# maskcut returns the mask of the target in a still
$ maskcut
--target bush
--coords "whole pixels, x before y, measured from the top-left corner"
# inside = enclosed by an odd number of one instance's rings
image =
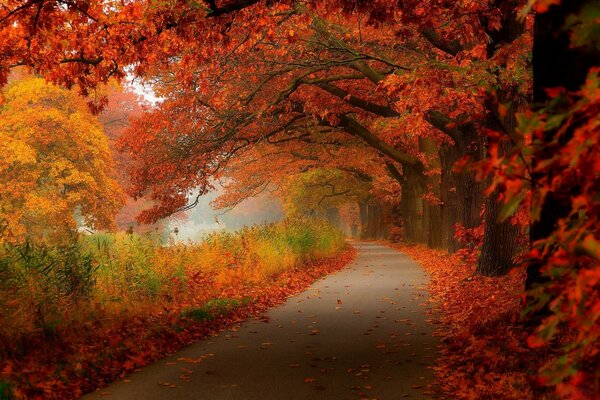
[[[23,336],[31,332],[40,332],[46,335],[53,333],[57,325],[61,322],[63,313],[79,302],[89,300],[94,291],[97,267],[91,254],[85,253],[77,239],[74,238],[66,244],[54,247],[44,244],[36,244],[29,242],[17,245],[5,245],[0,248],[0,305],[1,317],[0,339],[5,339],[10,343],[18,343]]]

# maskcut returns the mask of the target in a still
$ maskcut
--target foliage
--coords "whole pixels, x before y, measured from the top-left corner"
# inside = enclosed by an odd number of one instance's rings
[[[122,188],[129,187],[129,179],[128,170],[131,166],[132,159],[125,154],[118,151],[117,141],[130,126],[130,120],[140,116],[145,108],[150,106],[135,93],[131,87],[119,85],[116,81],[112,80],[100,89],[106,94],[107,103],[103,111],[97,116],[108,139],[112,157],[114,161],[117,179]],[[151,232],[162,228],[161,224],[154,224],[142,225],[137,222],[136,217],[143,210],[152,206],[152,202],[144,198],[134,199],[127,195],[124,204],[114,218],[118,229],[123,230],[132,229],[136,232]]]
[[[542,204],[551,193],[569,194],[569,213],[561,218],[550,236],[544,240],[536,242],[527,256],[527,263],[539,263],[546,279],[531,291],[532,301],[526,311],[533,314],[545,310],[550,311],[530,339],[530,346],[538,347],[558,341],[564,345],[560,356],[549,360],[542,370],[547,384],[557,385],[562,394],[585,397],[586,386],[599,377],[593,370],[598,361],[598,338],[600,334],[598,327],[599,288],[600,234],[598,217],[600,213],[600,168],[596,154],[599,145],[598,116],[600,94],[598,69],[592,69],[585,85],[580,91],[570,94],[562,90],[552,91],[552,101],[534,113],[530,111],[519,116],[520,134],[531,143],[524,156],[520,151],[490,160],[489,167],[497,166],[493,184],[504,186],[505,205],[509,216],[520,202],[531,199],[530,220],[535,222],[541,218]],[[533,172],[541,177],[533,188],[523,183],[523,176],[529,177]],[[532,155],[542,155],[542,160],[532,167],[531,160]],[[544,140],[547,134],[553,135],[550,141]]]
[[[535,329],[529,339],[530,348],[552,348],[556,354],[548,359],[540,370],[542,382],[556,387],[558,395],[572,398],[594,398],[599,391],[597,366],[600,359],[598,311],[600,307],[600,166],[597,155],[600,133],[600,69],[596,66],[587,71],[587,77],[581,88],[546,87],[544,96],[546,100],[517,115],[518,126],[515,137],[510,139],[525,144],[504,155],[497,151],[506,138],[496,133],[491,134],[490,157],[480,168],[485,173],[493,172],[492,188],[497,187],[501,189],[504,217],[513,216],[522,204],[530,211],[524,220],[531,225],[540,224],[548,228],[548,234],[542,238],[536,238],[524,260],[526,264],[540,269],[541,277],[529,291],[525,312],[532,321]],[[593,52],[597,39],[597,28],[588,21],[598,9],[598,1],[589,1],[578,12],[567,16],[565,30],[569,32],[570,48],[583,47]],[[548,11],[548,2],[535,2],[540,12]],[[546,208],[548,203],[558,204],[556,209]]]
[[[370,186],[364,182],[359,181],[351,175],[339,170],[317,169],[295,175],[289,177],[283,189],[285,215],[293,216],[322,215],[328,208],[341,206],[348,203],[363,200],[369,197]]]
[[[452,255],[420,246],[410,247],[403,245],[393,245],[421,263],[430,276],[429,292],[435,309],[433,316],[437,323],[435,334],[441,338],[440,353],[435,366],[436,383],[443,397],[465,400],[488,399],[551,399],[551,395],[538,382],[532,373],[548,358],[548,352],[543,350],[533,350],[527,347],[528,331],[521,318],[521,301],[525,277],[524,269],[514,270],[508,275],[500,278],[492,278],[475,275],[475,264],[462,262],[458,254]]]
[[[586,385],[600,378],[595,368],[600,360],[600,323],[598,310],[600,310],[600,165],[596,152],[600,145],[600,69],[596,68],[590,71],[586,82],[580,91],[568,97],[564,92],[526,123],[530,127],[534,125],[532,151],[546,153],[556,147],[555,143],[561,143],[561,151],[537,164],[534,171],[547,177],[539,181],[532,194],[536,204],[542,204],[547,193],[569,193],[572,197],[569,213],[559,221],[558,226],[546,240],[535,243],[529,257],[541,263],[543,273],[549,280],[532,290],[536,300],[529,312],[548,307],[551,313],[541,324],[529,343],[534,347],[553,341],[565,327],[570,337],[565,341],[561,357],[550,361],[544,368],[543,374],[550,384],[559,384],[559,389],[564,395],[584,396]],[[556,128],[550,147],[537,138]],[[540,209],[532,207],[532,220],[540,219]],[[564,110],[563,101],[569,101],[568,109]]]
[[[235,193],[224,204],[235,204],[240,196],[251,196],[271,186],[277,187],[285,173],[296,174],[313,169],[336,167],[361,179],[380,180],[387,186],[395,185],[388,177],[388,168],[413,169],[419,173],[426,171],[433,181],[439,178],[435,154],[421,154],[418,140],[427,139],[438,145],[451,143],[452,139],[432,125],[426,119],[426,114],[433,109],[454,118],[468,111],[474,111],[470,118],[480,115],[486,92],[482,88],[464,93],[462,86],[481,86],[488,76],[486,68],[497,61],[466,63],[461,69],[455,65],[459,61],[442,54],[428,41],[419,35],[410,35],[417,42],[418,52],[388,45],[388,37],[403,26],[392,19],[384,26],[363,25],[361,15],[349,12],[340,19],[332,10],[340,10],[335,1],[311,4],[278,4],[257,23],[249,27],[245,19],[256,20],[256,8],[240,10],[228,31],[227,40],[212,48],[209,58],[199,50],[194,57],[183,57],[168,65],[154,64],[154,89],[165,99],[156,108],[135,122],[121,141],[123,148],[136,162],[132,172],[132,194],[151,196],[158,203],[142,215],[143,220],[152,221],[186,207],[190,194],[198,186],[201,192],[213,189],[214,179],[233,177],[235,183],[226,185]],[[525,59],[508,62],[512,69],[522,71]],[[199,44],[186,43],[189,52]],[[482,55],[463,54],[469,60]],[[370,41],[362,40],[368,34]]]
[[[0,378],[3,390],[11,386],[17,398],[38,398],[51,392],[55,398],[70,398],[151,361],[167,351],[171,351],[234,319],[258,312],[303,288],[323,273],[342,267],[349,258],[342,235],[327,224],[313,220],[289,221],[245,228],[238,232],[222,232],[209,235],[203,242],[194,245],[174,244],[164,247],[156,236],[131,234],[109,234],[84,236],[63,247],[52,247],[45,244],[5,244],[0,250]],[[54,362],[61,359],[61,367],[57,369]]]
[[[461,259],[464,262],[471,265],[476,263],[479,257],[483,240],[483,224],[473,228],[466,228],[459,224],[455,228],[455,238],[462,247],[456,253]]]
[[[26,237],[47,240],[55,240],[76,228],[75,214],[83,216],[83,223],[90,228],[112,228],[114,216],[121,205],[122,195],[120,187],[114,178],[113,165],[106,138],[98,121],[88,110],[83,100],[73,92],[47,83],[43,79],[29,77],[12,83],[4,91],[5,102],[0,108],[0,149],[3,155],[0,161],[0,178],[4,189],[0,197],[0,220],[2,227],[0,241],[20,242]]]
[[[480,162],[479,176],[492,176],[487,194],[500,195],[503,220],[515,214],[524,231],[540,222],[550,225],[551,234],[530,245],[529,266],[542,265],[543,278],[528,295],[532,325],[541,314],[544,320],[530,340],[532,348],[564,342],[560,356],[551,358],[544,370],[548,384],[558,384],[559,395],[585,397],[597,375],[592,370],[598,362],[598,263],[600,256],[598,180],[598,69],[593,67],[582,90],[549,88],[550,101],[524,112],[532,90],[531,65],[540,65],[532,49],[533,11],[539,16],[561,6],[561,0],[495,1],[382,0],[268,1],[263,0],[126,2],[106,4],[102,1],[6,0],[0,10],[0,85],[6,82],[10,68],[24,64],[54,82],[78,86],[96,111],[106,104],[103,96],[94,98],[89,94],[112,77],[122,80],[128,67],[134,75],[148,79],[164,101],[155,109],[141,115],[119,142],[131,162],[131,195],[152,200],[140,219],[150,223],[194,205],[193,193],[205,194],[223,179],[228,190],[216,205],[230,208],[243,199],[281,186],[289,176],[331,169],[343,171],[373,187],[373,193],[392,204],[401,200],[404,236],[408,237],[414,225],[435,225],[438,219],[448,231],[457,222],[463,225],[457,237],[474,244],[480,241],[479,221],[469,210],[479,210],[482,191],[469,174],[456,175],[451,165],[463,155]],[[598,60],[598,0],[567,2],[583,9],[565,18],[571,47],[583,48]],[[137,275],[116,277],[134,285],[136,296],[161,296],[160,274],[137,271]],[[0,171],[8,171],[7,164],[32,165],[33,152],[9,137],[0,144],[9,156],[0,161]],[[252,282],[262,275],[239,269],[238,250],[217,261]],[[2,208],[3,218],[15,236],[24,235],[19,213]],[[483,243],[490,243],[490,227],[501,224],[493,213],[494,207],[486,207]],[[562,203],[567,215],[551,215],[543,209],[548,201]],[[476,259],[478,245],[461,251],[467,261]],[[30,179],[16,185],[13,193],[29,193]],[[48,215],[57,202],[38,197]],[[235,246],[228,238],[214,239],[218,247]],[[456,215],[434,218],[451,208],[460,208]],[[490,246],[499,252],[517,246]],[[561,32],[545,32],[548,39],[560,36]],[[547,72],[558,70],[545,59]],[[518,110],[518,127],[515,132],[513,118]]]

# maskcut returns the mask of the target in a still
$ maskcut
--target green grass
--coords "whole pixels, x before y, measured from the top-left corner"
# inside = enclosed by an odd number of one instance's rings
[[[241,301],[236,299],[224,298],[215,298],[210,300],[202,307],[191,307],[184,310],[181,314],[182,317],[194,319],[195,321],[211,320],[219,316],[226,316],[234,310],[243,304],[247,304],[250,299],[245,299]]]

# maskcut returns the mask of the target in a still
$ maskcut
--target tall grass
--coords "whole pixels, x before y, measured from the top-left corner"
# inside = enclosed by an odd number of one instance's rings
[[[263,284],[276,277],[278,273],[301,267],[311,260],[334,256],[345,247],[343,235],[325,222],[313,220],[290,220],[271,224],[245,228],[237,232],[220,232],[211,234],[198,244],[172,244],[165,247],[157,237],[125,234],[102,234],[73,238],[67,245],[55,246],[27,244],[0,246],[0,356],[14,356],[27,351],[28,345],[35,341],[51,339],[59,329],[101,319],[105,321],[120,320],[159,311],[197,315],[224,301],[228,304],[237,303],[219,299],[232,288]]]

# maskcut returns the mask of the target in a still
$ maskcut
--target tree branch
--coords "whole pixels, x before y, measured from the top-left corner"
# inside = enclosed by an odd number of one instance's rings
[[[418,159],[415,157],[397,149],[385,142],[355,120],[347,115],[340,115],[340,126],[344,127],[348,133],[361,138],[372,147],[378,150],[392,159],[397,162],[419,169],[421,165]]]
[[[383,117],[397,117],[401,115],[389,107],[380,105],[357,97],[348,93],[348,92],[332,84],[326,83],[317,83],[316,86],[354,106],[358,107],[364,110]]]
[[[438,49],[443,51],[448,54],[455,56],[464,49],[458,40],[446,40],[440,37],[440,35],[432,28],[427,28],[420,31],[422,36],[428,40],[432,45]]]
[[[450,136],[455,143],[458,143],[462,134],[461,129],[457,127],[457,122],[441,112],[436,110],[428,110],[425,115],[424,118],[429,124]]]

